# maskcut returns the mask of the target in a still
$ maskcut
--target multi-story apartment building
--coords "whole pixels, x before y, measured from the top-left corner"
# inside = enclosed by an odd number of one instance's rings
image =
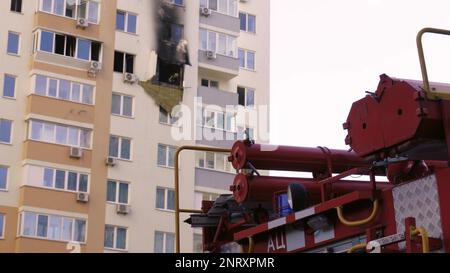
[[[240,105],[255,112],[260,105],[269,105],[269,0],[11,0],[0,1],[1,31],[0,68],[0,252],[173,252],[175,248],[174,219],[174,156],[177,146],[196,145],[230,148],[233,141],[246,135],[258,139],[257,128],[246,119],[239,126],[234,112],[226,111],[226,107]],[[199,208],[201,199],[214,199],[218,194],[227,193],[234,176],[224,154],[186,152],[180,160],[180,206],[186,208]],[[182,223],[181,232],[181,252],[192,252],[201,249],[201,234]],[[177,103],[183,104],[182,116],[168,114]],[[180,130],[185,134],[183,138],[175,137]]]

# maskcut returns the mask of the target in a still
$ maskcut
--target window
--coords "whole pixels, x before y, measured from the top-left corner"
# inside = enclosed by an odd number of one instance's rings
[[[110,136],[109,151],[109,156],[112,157],[120,159],[129,160],[131,159],[131,139],[123,137],[115,136]]]
[[[161,188],[158,187],[156,191],[156,208],[159,209],[168,210],[172,210],[172,212],[175,208],[175,191],[171,189]]]
[[[217,12],[236,17],[237,15],[237,0],[200,0],[200,6],[203,7],[207,7]]]
[[[27,184],[33,186],[49,188],[72,192],[88,192],[89,175],[88,174],[65,170],[56,169],[48,167],[35,166],[27,166],[28,170],[28,175]]]
[[[9,168],[5,166],[1,166],[0,164],[0,190],[6,190],[7,188],[8,176],[8,172]],[[1,225],[0,227],[1,229]]]
[[[0,119],[0,143],[2,143],[11,144],[12,126],[12,120]]]
[[[163,28],[162,35],[163,35],[162,40],[174,43],[174,44],[178,44],[181,39],[183,39],[184,27],[181,25],[173,23],[165,23],[163,26],[164,30]]]
[[[217,81],[205,79],[201,79],[201,86],[207,87],[214,88],[218,89],[219,87],[219,82]]]
[[[193,237],[194,235],[193,242],[193,252],[196,253],[203,253],[203,236],[200,234],[195,234],[194,232]]]
[[[3,239],[4,238],[5,222],[5,215],[0,213],[0,239]]]
[[[155,231],[154,246],[154,253],[174,253],[175,247],[175,234],[173,233],[169,233],[165,232]]]
[[[47,31],[39,30],[38,33],[40,33],[40,41],[39,50],[60,55],[62,55],[88,61],[100,61],[101,49],[102,48],[101,43],[89,40],[87,40],[68,35],[63,34],[59,34]]]
[[[20,233],[22,236],[37,237],[44,239],[62,241],[67,241],[65,242],[74,241],[84,243],[86,238],[86,219],[78,219],[54,215],[49,215],[32,212],[22,212],[20,216],[21,226]]]
[[[137,29],[137,15],[133,14],[123,11],[118,10],[116,13],[116,30],[118,30],[130,33],[136,33]]]
[[[230,132],[234,132],[235,122],[235,116],[233,113],[214,111],[206,109],[201,110],[199,109],[201,113],[198,117],[197,123],[201,126],[208,128],[214,129],[225,130]]]
[[[89,104],[93,104],[94,98],[94,86],[86,84],[53,78],[48,77],[43,75],[35,75],[34,82],[34,93],[38,95],[56,98],[57,99],[66,100],[79,103]]]
[[[114,60],[114,70],[115,72],[124,73],[134,73],[134,60],[135,56],[130,54],[117,51],[115,51]]]
[[[12,11],[20,13],[22,12],[22,0],[11,0],[10,12],[11,11]],[[0,227],[1,229],[1,225]]]
[[[157,164],[158,166],[163,167],[174,167],[174,162],[176,150],[177,149],[176,147],[160,144],[158,144]]]
[[[108,225],[105,225],[104,242],[104,247],[107,248],[115,249],[124,250],[128,247],[126,246],[127,232],[127,228]]]
[[[122,95],[117,93],[113,93],[112,98],[112,114],[121,116],[132,117],[133,115],[133,98],[132,96]]]
[[[244,140],[246,139],[255,140],[254,128],[250,128],[238,127],[238,139]]]
[[[238,101],[239,105],[246,107],[250,107],[254,106],[255,102],[254,101],[254,97],[255,93],[254,89],[242,87],[238,87],[237,89],[238,97]]]
[[[253,15],[252,15],[245,13],[241,12],[239,13],[240,25],[240,30],[248,32],[255,33],[256,29],[256,17]]]
[[[120,182],[111,180],[107,180],[107,201],[110,202],[122,204],[128,204],[129,202],[129,184],[124,182]]]
[[[219,153],[207,152],[197,152],[196,155],[196,166],[199,168],[214,170],[223,172],[227,172],[234,173],[234,170],[230,162],[228,162],[228,154]]]
[[[45,31],[41,31],[40,47],[39,47],[41,51],[62,55],[88,61],[92,60],[95,61],[100,61],[101,44],[98,42],[82,39],[77,38],[69,35],[58,34],[50,32]]]
[[[159,112],[159,121],[160,123],[175,126],[177,127],[179,118],[178,113],[175,113],[175,115],[169,115],[160,105]]]
[[[194,209],[196,209],[201,210],[202,206],[202,201],[216,201],[216,200],[219,196],[220,195],[216,193],[212,193],[195,191],[194,198]]]
[[[236,37],[216,32],[211,31],[204,29],[200,29],[200,49],[206,51],[212,51],[222,55],[236,58],[236,52],[237,48]]]
[[[52,123],[44,121],[35,120],[31,120],[29,130],[29,139],[37,141],[40,141],[63,145],[91,149],[91,130],[59,124]]]
[[[185,0],[169,0],[169,4],[170,3],[177,5],[181,5],[179,6],[183,5],[183,1]]]
[[[3,89],[3,97],[12,98],[16,97],[15,96],[16,77],[14,76],[5,74],[4,78]]]
[[[89,23],[96,24],[99,22],[99,3],[95,1],[79,0],[41,0],[40,11],[51,13],[57,15],[75,19],[76,18],[86,18]]]
[[[240,68],[243,68],[251,70],[255,70],[255,52],[247,50],[241,49],[239,49],[238,52],[239,61],[240,65]]]
[[[20,36],[18,33],[12,32],[8,32],[7,51],[7,53],[17,55],[19,54],[19,46]]]

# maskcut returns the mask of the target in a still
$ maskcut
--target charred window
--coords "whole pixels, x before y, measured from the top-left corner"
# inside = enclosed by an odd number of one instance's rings
[[[183,80],[183,76],[184,70],[182,65],[172,64],[165,61],[160,58],[158,60],[157,74],[158,80],[159,83],[163,83],[177,86],[181,86]]]
[[[183,39],[183,33],[184,29],[182,25],[177,24],[173,23],[164,23],[163,29],[164,27],[164,29],[162,33],[163,35],[163,40],[169,42],[176,44],[182,39]]]
[[[101,48],[101,44],[97,42],[92,42],[91,47],[91,60],[95,61],[99,61],[100,59]]]
[[[134,55],[117,51],[115,51],[114,62],[114,70],[115,72],[124,73],[134,73]]]

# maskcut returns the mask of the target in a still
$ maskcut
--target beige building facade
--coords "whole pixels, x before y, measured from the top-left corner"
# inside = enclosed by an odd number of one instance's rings
[[[236,110],[226,111],[231,106],[241,105],[244,110],[259,113],[259,106],[269,106],[269,0],[169,0],[165,1],[143,0],[9,0],[0,2],[0,14],[2,18],[0,58],[0,252],[175,252],[174,203],[174,156],[177,146],[192,145],[230,148],[234,141],[246,137],[258,139],[260,122],[268,122],[268,118],[262,116],[259,123],[247,118],[240,124]],[[235,175],[224,154],[196,153],[183,153],[180,164],[181,179],[180,206],[186,208],[199,208],[202,199],[214,200],[219,194],[227,193]],[[201,232],[181,223],[181,252],[201,252]],[[170,111],[177,102],[188,111]]]

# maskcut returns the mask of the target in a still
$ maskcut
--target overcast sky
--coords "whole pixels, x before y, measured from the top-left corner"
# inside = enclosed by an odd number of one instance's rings
[[[347,148],[344,143],[346,133],[342,128],[342,124],[346,119],[352,103],[364,96],[364,91],[374,91],[378,85],[379,75],[385,73],[391,76],[400,78],[421,79],[420,71],[415,40],[417,32],[424,27],[433,27],[450,29],[450,1],[445,0],[278,0],[271,0],[271,143],[278,144],[305,146],[327,146],[331,148]],[[424,44],[431,81],[450,82],[450,37],[437,37],[426,35]]]

